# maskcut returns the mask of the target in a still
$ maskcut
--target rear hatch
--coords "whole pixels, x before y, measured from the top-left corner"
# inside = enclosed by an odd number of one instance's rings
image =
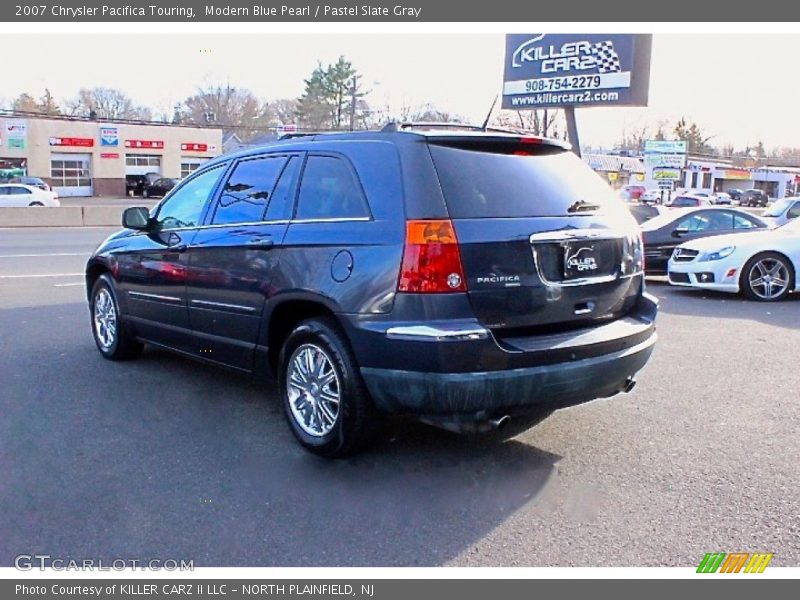
[[[458,238],[470,302],[478,320],[500,335],[527,335],[541,331],[556,331],[619,318],[630,310],[640,293],[642,252],[636,222],[606,183],[569,149],[537,139],[502,136],[430,136],[428,142],[447,208]]]

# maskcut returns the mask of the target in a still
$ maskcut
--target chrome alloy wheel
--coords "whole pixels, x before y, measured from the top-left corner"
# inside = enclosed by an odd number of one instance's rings
[[[115,304],[109,290],[105,288],[101,288],[95,297],[94,304],[94,321],[95,333],[98,341],[104,350],[109,349],[114,343],[116,339],[117,327],[117,316]]]
[[[332,360],[324,350],[313,344],[302,344],[292,354],[286,376],[286,386],[291,412],[295,421],[305,433],[315,437],[323,437],[331,431],[339,417],[341,388],[339,378],[334,368]]]
[[[785,291],[789,284],[789,272],[787,266],[780,260],[773,258],[763,258],[755,263],[751,268],[748,277],[749,284],[754,294],[763,299],[769,300],[781,296]]]

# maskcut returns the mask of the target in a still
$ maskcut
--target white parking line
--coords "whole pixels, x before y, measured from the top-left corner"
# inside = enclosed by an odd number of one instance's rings
[[[77,286],[81,286],[85,285],[84,282],[76,282],[74,283],[63,283],[53,284],[54,287],[64,287]]]
[[[5,258],[19,258],[42,257],[69,256],[90,256],[90,253],[53,253],[51,254],[24,254],[4,255],[0,255],[0,259]]]
[[[79,272],[77,273],[65,273],[43,274],[14,275],[0,275],[0,279],[10,279],[33,278],[56,277],[65,277],[80,276],[84,276],[84,272]]]

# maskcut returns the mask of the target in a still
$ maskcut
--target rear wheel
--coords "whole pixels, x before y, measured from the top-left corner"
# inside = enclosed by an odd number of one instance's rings
[[[43,207],[44,205],[43,203],[38,201],[34,201],[29,204],[29,207]]]
[[[104,274],[99,277],[93,286],[91,298],[91,311],[93,336],[96,344],[103,357],[112,360],[123,360],[137,357],[143,351],[143,344],[132,338],[126,329],[120,313],[113,281],[110,276]]]
[[[286,339],[279,357],[279,381],[285,415],[291,430],[301,445],[315,454],[333,458],[348,456],[364,448],[381,429],[381,416],[375,408],[361,377],[359,369],[348,343],[335,322],[327,317],[302,321]]]
[[[777,301],[783,299],[792,290],[795,275],[791,263],[782,255],[772,252],[767,252],[755,256],[746,263],[741,274],[740,287],[747,298],[759,301]]]

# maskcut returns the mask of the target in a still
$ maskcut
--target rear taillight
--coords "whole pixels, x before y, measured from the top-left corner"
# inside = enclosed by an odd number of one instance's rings
[[[466,292],[466,284],[462,267],[459,247],[454,228],[451,220],[412,220],[407,222],[405,244],[398,288],[400,292],[427,293]]]

